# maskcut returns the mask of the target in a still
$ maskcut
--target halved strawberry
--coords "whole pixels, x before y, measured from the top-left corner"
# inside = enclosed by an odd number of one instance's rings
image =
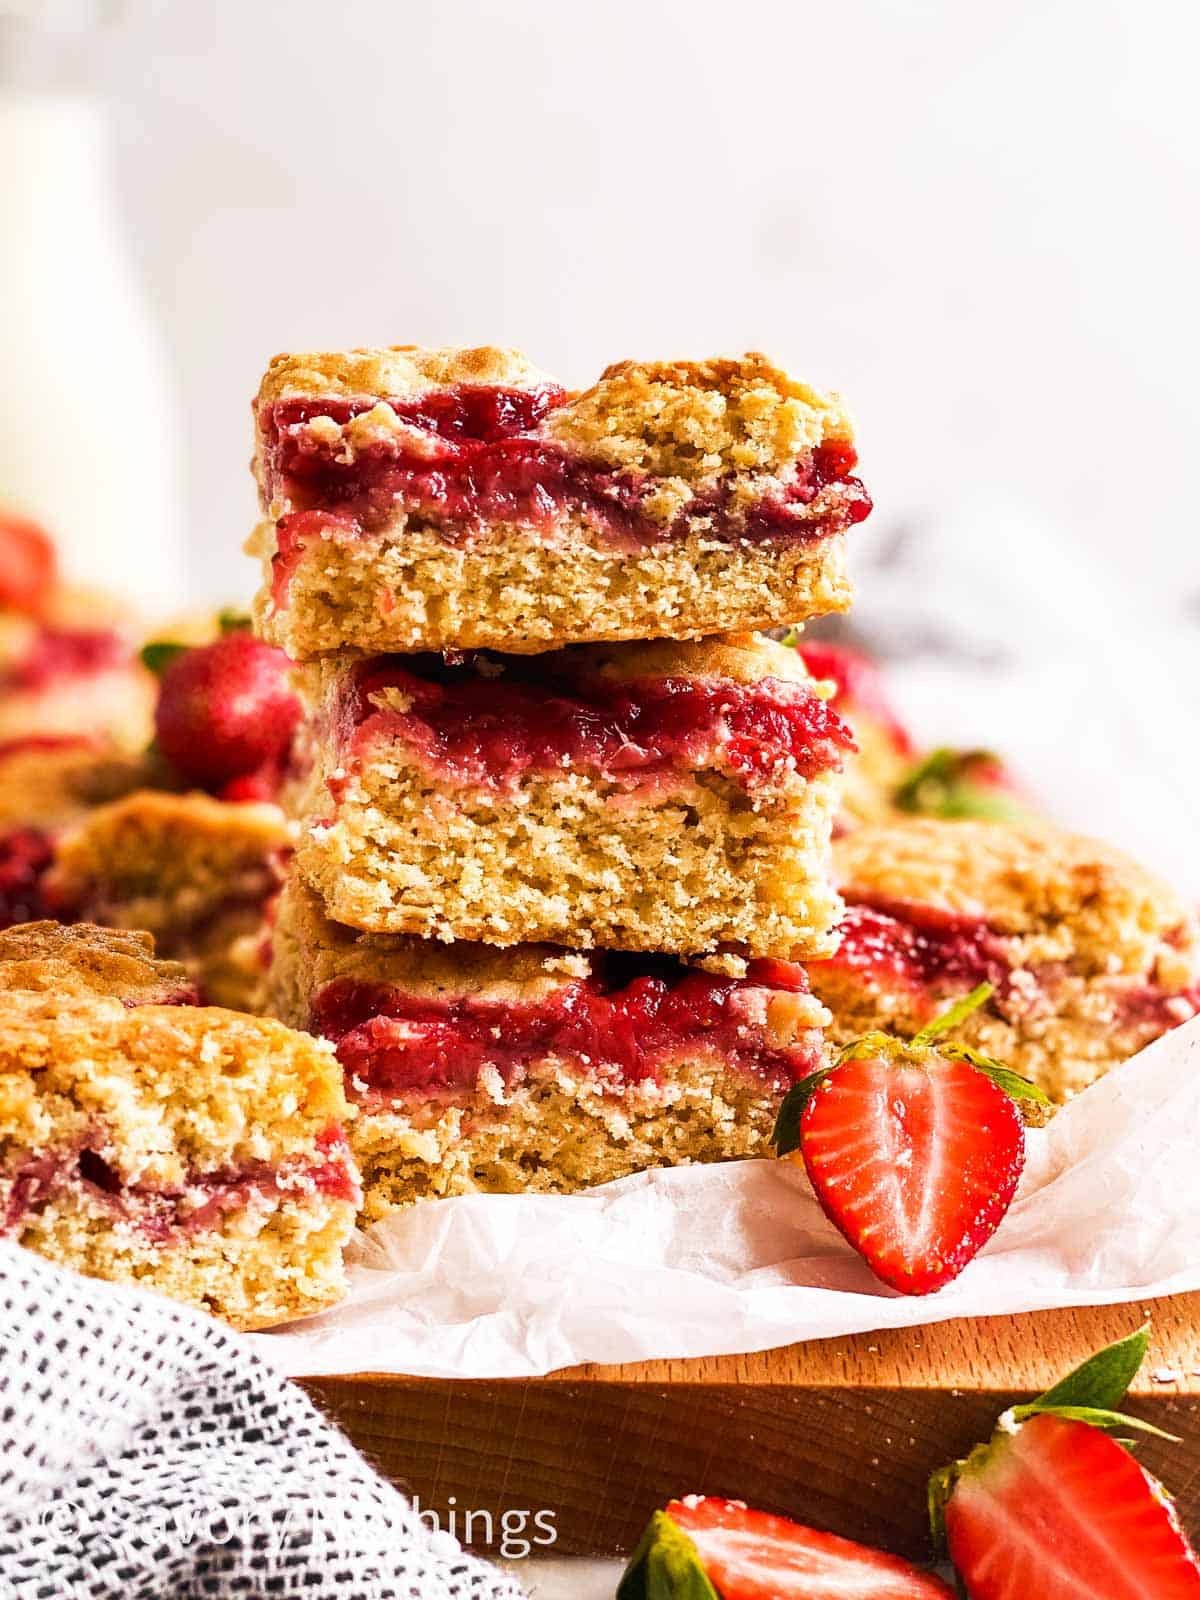
[[[869,1034],[842,1049],[833,1067],[812,1075],[789,1091],[775,1129],[775,1145],[784,1156],[797,1148],[822,1209],[883,1282],[906,1294],[928,1294],[957,1276],[997,1228],[1012,1200],[1025,1160],[1025,1125],[1013,1096],[1046,1101],[1041,1092],[999,1064],[962,1045],[933,1042],[991,995],[990,985],[983,985],[909,1042],[881,1033]]]
[[[688,1495],[655,1515],[618,1589],[618,1600],[784,1600],[947,1600],[952,1592],[937,1578],[896,1557],[777,1516],[749,1509],[742,1502]]]
[[[0,511],[0,606],[33,613],[40,610],[56,578],[56,559],[53,544],[42,528],[30,520]]]
[[[972,1600],[1152,1600],[1200,1600],[1200,1564],[1161,1485],[1134,1461],[1125,1445],[1107,1431],[1158,1431],[1114,1411],[1145,1353],[1145,1331],[1105,1351],[1036,1402],[1015,1408],[1001,1419],[990,1443],[935,1475],[929,1490],[935,1539],[943,1540]]]

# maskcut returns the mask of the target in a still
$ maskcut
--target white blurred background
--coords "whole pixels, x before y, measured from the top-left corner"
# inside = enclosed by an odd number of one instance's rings
[[[968,505],[1036,512],[1165,608],[1185,608],[1200,596],[1196,495],[1186,473],[1200,429],[1200,346],[1195,297],[1200,220],[1200,100],[1193,81],[1200,28],[1194,8],[1170,1],[1020,0],[999,7],[948,1],[607,0],[602,5],[546,0],[287,0],[131,0],[89,50],[85,74],[112,108],[115,181],[140,276],[165,335],[184,428],[191,585],[215,596],[246,588],[237,547],[251,517],[248,402],[266,358],[279,349],[395,341],[516,343],[575,385],[618,356],[764,347],[852,399],[882,520],[901,522]]]
[[[860,533],[860,625],[889,656],[971,666],[1020,665],[1026,690],[1061,652],[1114,677],[1135,726],[1145,699],[1182,706],[1177,682],[1132,639],[1186,636],[1200,621],[1200,544],[1190,467],[1200,426],[1195,278],[1200,228],[1200,102],[1194,84],[1198,13],[1173,1],[1013,0],[1001,7],[950,0],[741,0],[607,0],[603,5],[546,0],[287,0],[129,0],[53,70],[6,67],[8,80],[85,86],[107,105],[113,214],[156,347],[133,360],[116,341],[73,374],[63,313],[47,319],[64,346],[33,423],[23,372],[37,353],[26,302],[51,277],[83,323],[101,272],[80,202],[15,125],[0,118],[0,200],[22,172],[27,210],[61,195],[60,212],[0,318],[0,497],[14,489],[52,415],[45,481],[65,537],[114,579],[131,570],[192,600],[245,598],[255,578],[238,548],[252,521],[249,400],[266,359],[280,349],[395,341],[515,343],[574,386],[617,357],[765,347],[805,376],[851,397],[877,513]],[[916,687],[923,710],[937,699],[947,734],[980,727],[976,696]],[[116,545],[87,526],[90,486],[107,470],[118,505]],[[1039,738],[1071,782],[1078,694]],[[1196,710],[1189,702],[1136,758],[1154,764]],[[177,537],[182,566],[158,575],[152,547]],[[103,0],[45,0],[42,11],[100,13]],[[4,256],[29,229],[0,230],[0,292]],[[173,440],[179,444],[179,493],[168,482]]]

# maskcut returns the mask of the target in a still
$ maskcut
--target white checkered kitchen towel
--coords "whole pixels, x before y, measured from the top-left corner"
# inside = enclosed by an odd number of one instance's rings
[[[516,1583],[463,1553],[449,1536],[432,1532],[293,1385],[275,1375],[233,1332],[158,1298],[73,1277],[10,1244],[0,1244],[0,1598],[10,1600],[198,1600],[202,1597],[301,1596],[331,1600],[520,1600]]]

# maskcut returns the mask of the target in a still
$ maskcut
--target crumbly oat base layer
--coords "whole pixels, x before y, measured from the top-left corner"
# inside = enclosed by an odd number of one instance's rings
[[[413,1201],[469,1193],[569,1193],[650,1168],[766,1155],[783,1091],[743,1073],[729,1072],[713,1061],[678,1062],[664,1069],[662,1082],[629,1086],[621,1094],[605,1093],[595,1079],[562,1062],[548,1061],[533,1065],[518,1088],[481,1085],[473,1096],[455,1103],[426,1102],[409,1112],[352,1110],[348,1133],[363,1174],[363,1222],[373,1221]]]
[[[87,924],[66,925],[46,920],[13,926],[0,932],[0,992],[22,991],[61,995],[96,995],[119,999],[126,1007],[149,1004],[170,1004],[195,997],[190,976],[183,963],[156,958],[153,936],[144,932],[119,930]]]
[[[302,827],[295,860],[297,870],[321,896],[332,918],[361,929],[508,945],[533,942],[698,954],[725,944],[744,946],[750,953],[789,959],[832,952],[840,903],[830,881],[828,842],[840,791],[835,775],[822,774],[796,792],[757,794],[720,774],[708,773],[653,785],[632,796],[615,783],[580,772],[528,776],[515,796],[442,785],[391,745],[364,763],[344,784],[333,820]],[[321,816],[322,796],[312,795],[310,817]]]
[[[328,1046],[274,1022],[207,1008],[126,1007],[114,999],[0,993],[0,1215],[11,1203],[14,1177],[28,1161],[90,1151],[126,1189],[181,1195],[178,1216],[186,1216],[189,1184],[195,1174],[319,1166],[325,1157],[321,1141],[346,1116],[340,1070]],[[116,1196],[72,1172],[44,1181],[40,1198],[18,1208],[13,1237],[51,1259],[78,1270],[166,1293],[245,1328],[268,1326],[336,1304],[346,1290],[340,1253],[353,1227],[354,1199],[332,1196],[301,1178],[282,1193],[254,1192],[225,1210],[218,1221],[189,1233],[183,1226],[158,1242],[136,1226],[136,1193],[131,1193],[125,1219]]]
[[[1011,990],[968,1018],[954,1034],[1033,1079],[1056,1101],[1064,1101],[1195,1012],[1187,993],[1200,981],[1200,936],[1194,916],[1166,885],[1118,850],[1048,826],[912,819],[855,830],[835,844],[835,875],[848,900],[897,901],[983,919],[999,934],[1014,975]],[[875,1028],[911,1036],[965,987],[942,981],[925,990],[889,983],[840,964],[836,958],[808,968],[813,991],[834,1014],[829,1036],[838,1045]],[[1140,1008],[1137,1000],[1149,990],[1162,995],[1161,1007]]]
[[[175,794],[143,790],[96,810],[62,837],[45,888],[53,903],[66,913],[110,926],[151,931],[162,954],[184,960],[207,1000],[239,1010],[258,1011],[264,1007],[265,964],[262,952],[267,905],[279,888],[292,830],[275,805],[224,802],[200,793]]]
[[[361,654],[481,648],[517,654],[536,653],[580,642],[668,637],[685,639],[745,629],[768,628],[848,609],[852,596],[842,534],[811,545],[729,544],[696,533],[645,550],[624,550],[604,541],[579,518],[559,541],[544,540],[521,529],[496,525],[478,545],[450,545],[433,529],[411,524],[401,514],[387,530],[365,538],[332,533],[309,544],[292,571],[287,606],[275,608],[270,567],[276,549],[274,524],[262,523],[246,548],[265,562],[267,578],[254,603],[255,630],[298,661],[351,651]]]

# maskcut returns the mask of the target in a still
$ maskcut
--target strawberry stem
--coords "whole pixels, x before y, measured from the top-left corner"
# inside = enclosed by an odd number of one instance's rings
[[[912,1043],[919,1047],[929,1044],[958,1025],[987,1001],[994,992],[994,985],[985,981],[920,1030],[913,1038]]]
[[[804,1111],[814,1092],[828,1075],[831,1069],[825,1068],[819,1070],[796,1083],[789,1089],[780,1106],[770,1141],[780,1157],[797,1150],[800,1144],[799,1126]]]
[[[615,1600],[719,1600],[717,1592],[705,1573],[698,1550],[692,1540],[663,1511],[654,1514],[620,1581]]]

